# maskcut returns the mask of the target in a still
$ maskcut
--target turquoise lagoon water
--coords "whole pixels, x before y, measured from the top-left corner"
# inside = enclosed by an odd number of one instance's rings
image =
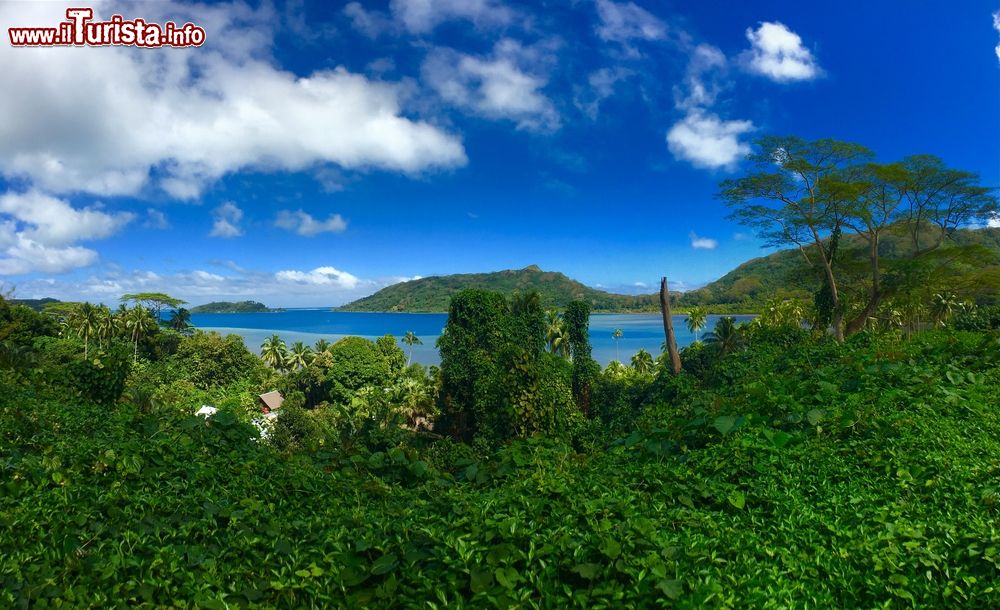
[[[346,336],[359,336],[372,339],[390,333],[398,338],[412,330],[424,343],[413,348],[413,361],[428,364],[439,364],[439,356],[434,344],[446,324],[447,314],[369,313],[337,312],[326,309],[290,309],[282,312],[262,313],[192,314],[192,322],[197,328],[240,335],[248,347],[258,354],[263,341],[272,334],[278,334],[288,345],[298,340],[310,345],[322,337],[332,342]],[[590,317],[590,334],[594,358],[603,365],[617,358],[626,364],[639,349],[645,349],[656,357],[664,340],[662,320],[659,314],[595,314]],[[679,347],[688,345],[696,339],[686,328],[683,315],[676,315],[673,320]],[[710,316],[702,335],[712,329],[720,316]],[[623,337],[616,342],[612,337],[615,328],[622,329]],[[738,322],[749,321],[752,316],[735,316]],[[400,345],[409,354],[409,346]]]

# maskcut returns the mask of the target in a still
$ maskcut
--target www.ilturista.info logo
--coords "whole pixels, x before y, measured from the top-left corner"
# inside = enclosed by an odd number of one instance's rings
[[[68,8],[66,12],[67,21],[61,22],[55,27],[12,27],[8,29],[11,45],[24,47],[65,46],[132,46],[154,48],[166,46],[175,47],[201,46],[206,41],[205,29],[189,22],[180,27],[170,20],[164,24],[148,23],[142,19],[125,20],[121,15],[114,14],[109,21],[93,21],[93,10],[89,8]]]

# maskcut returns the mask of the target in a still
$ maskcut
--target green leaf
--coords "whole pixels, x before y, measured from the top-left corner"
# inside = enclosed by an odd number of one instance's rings
[[[724,435],[727,435],[736,429],[739,419],[737,416],[728,415],[717,417],[714,421],[714,428]]]
[[[807,418],[810,424],[814,426],[819,424],[824,418],[824,411],[819,409],[811,409],[806,415]]]
[[[789,434],[783,431],[778,431],[771,436],[771,441],[774,446],[779,449],[784,447],[793,437]]]
[[[621,553],[621,547],[618,542],[610,538],[606,538],[602,544],[601,551],[611,559],[616,559]]]
[[[591,580],[596,578],[601,569],[601,565],[596,563],[581,563],[583,564],[578,564],[571,570],[586,579]]]
[[[683,583],[679,580],[674,580],[662,579],[657,582],[656,587],[662,591],[669,599],[676,600],[683,594]]]
[[[727,498],[730,504],[736,508],[742,510],[745,505],[745,496],[743,492],[738,490],[734,490],[729,494]]]
[[[516,569],[509,567],[505,567],[503,568],[497,568],[494,572],[494,576],[500,585],[508,589],[513,589],[520,579],[520,576]]]
[[[381,575],[392,571],[397,567],[398,559],[394,553],[388,553],[383,555],[373,562],[371,569],[371,573],[375,575]]]
[[[487,590],[493,585],[493,574],[488,570],[483,570],[473,569],[470,573],[470,587],[473,593],[479,593]]]

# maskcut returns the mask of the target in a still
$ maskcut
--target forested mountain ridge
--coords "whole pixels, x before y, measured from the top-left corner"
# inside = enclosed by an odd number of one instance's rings
[[[392,285],[373,294],[340,307],[340,311],[399,312],[446,312],[451,297],[464,289],[473,288],[495,291],[508,296],[516,292],[538,291],[544,308],[563,307],[573,300],[584,300],[589,302],[594,311],[640,311],[653,310],[658,307],[658,297],[654,295],[627,295],[615,294],[589,287],[558,272],[543,271],[536,264],[519,270],[506,270],[489,273],[460,274],[428,277]]]

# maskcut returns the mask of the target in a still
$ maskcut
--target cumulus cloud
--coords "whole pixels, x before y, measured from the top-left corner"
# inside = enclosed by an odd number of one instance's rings
[[[292,231],[304,236],[313,236],[317,234],[326,232],[339,233],[345,231],[347,227],[347,223],[340,214],[332,214],[325,220],[319,221],[302,209],[294,211],[284,210],[279,211],[275,223],[278,227]]]
[[[995,213],[989,218],[987,222],[987,226],[991,228],[1000,228],[1000,213]]]
[[[134,213],[108,213],[99,206],[75,208],[67,201],[32,190],[22,193],[8,192],[0,196],[0,275],[17,275],[38,271],[58,273],[92,264],[98,259],[96,251],[76,245],[81,241],[102,239],[111,236],[134,219]]]
[[[122,294],[142,291],[165,292],[195,304],[221,300],[259,300],[273,306],[333,306],[366,296],[388,285],[419,278],[420,276],[364,278],[327,266],[305,271],[290,269],[277,272],[249,270],[231,261],[218,261],[218,265],[230,270],[224,274],[211,272],[200,269],[168,274],[160,274],[143,270],[125,271],[114,266],[81,278],[39,278],[17,283],[17,293],[20,298],[54,297],[63,300],[88,300],[115,304]]]
[[[231,202],[226,202],[213,211],[213,225],[209,235],[214,237],[229,238],[237,237],[243,234],[240,224],[244,215],[242,210],[238,206]]]
[[[617,3],[607,0],[597,0],[596,6],[600,22],[596,28],[596,32],[602,40],[621,43],[627,43],[633,40],[641,40],[652,41],[666,38],[667,32],[666,24],[648,11],[631,2]]]
[[[741,135],[754,130],[753,122],[744,120],[722,120],[717,115],[697,110],[691,112],[668,131],[666,138],[669,150],[675,158],[688,161],[697,167],[708,169],[732,169],[736,163],[750,152],[750,146],[739,139]]]
[[[560,119],[555,107],[542,91],[548,78],[540,73],[544,70],[543,48],[527,47],[512,39],[504,39],[498,42],[490,56],[477,56],[461,53],[452,49],[438,48],[429,53],[423,65],[422,71],[426,81],[444,101],[473,114],[492,119],[508,119],[514,121],[519,129],[550,131],[559,128]]]
[[[993,26],[1000,34],[1000,11],[998,11],[993,13]],[[1000,60],[1000,44],[997,44],[995,48],[995,52],[997,56],[998,60]]]
[[[281,281],[320,286],[331,285],[347,289],[353,289],[361,282],[359,278],[345,271],[339,270],[331,266],[322,266],[306,272],[293,270],[285,270],[275,273],[275,278]]]
[[[197,198],[206,185],[226,174],[245,169],[299,171],[326,162],[350,169],[380,169],[410,173],[462,165],[467,161],[461,139],[428,122],[414,119],[403,105],[403,86],[370,79],[341,67],[319,70],[303,77],[279,69],[271,56],[275,15],[266,5],[256,9],[242,3],[207,6],[165,2],[144,4],[142,16],[150,21],[191,20],[210,31],[205,47],[158,52],[124,47],[22,49],[0,44],[0,65],[4,66],[4,95],[0,97],[0,115],[19,119],[0,122],[0,175],[27,180],[40,189],[53,193],[84,192],[105,195],[136,195],[153,184],[179,199]],[[0,4],[0,22],[11,26],[53,24],[65,19],[66,3]],[[95,18],[108,18],[114,12],[133,17],[135,7],[94,1]]]
[[[751,49],[746,52],[743,58],[748,69],[778,82],[785,82],[809,80],[819,76],[821,71],[811,52],[803,46],[801,37],[779,22],[762,22],[757,29],[750,28],[746,29],[746,36],[751,44]]]
[[[718,241],[714,239],[705,237],[701,237],[692,231],[689,235],[692,248],[697,249],[705,249],[710,250],[715,249],[718,245]]]

